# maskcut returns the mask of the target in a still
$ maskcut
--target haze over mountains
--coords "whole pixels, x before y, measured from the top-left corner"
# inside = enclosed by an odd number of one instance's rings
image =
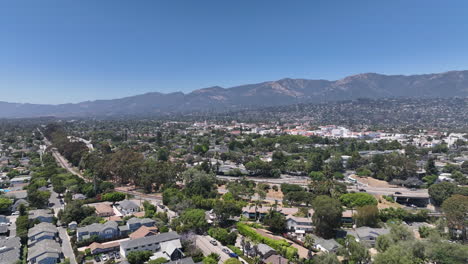
[[[451,71],[446,73],[403,76],[405,75],[385,75],[373,73],[358,74],[335,81],[298,79],[284,79],[253,84],[244,85],[228,88],[212,87],[196,90],[186,94],[179,92],[165,94],[156,92],[117,99],[89,101],[73,104],[48,105],[42,104],[27,104],[0,102],[0,118],[36,117],[43,116],[70,117],[113,116],[124,115],[152,115],[189,112],[196,111],[224,111],[302,103],[317,103],[364,98],[387,98],[396,97],[417,98],[421,97],[429,98],[468,97],[468,71]]]

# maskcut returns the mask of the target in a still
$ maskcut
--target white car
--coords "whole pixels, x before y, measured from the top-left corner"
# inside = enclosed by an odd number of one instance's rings
[[[19,211],[16,211],[11,214],[13,215],[19,215]]]
[[[102,261],[107,261],[108,259],[107,255],[105,254],[103,254],[102,257]]]

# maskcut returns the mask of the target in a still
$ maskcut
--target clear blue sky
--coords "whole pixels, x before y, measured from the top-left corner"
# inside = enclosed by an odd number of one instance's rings
[[[188,92],[196,89],[217,85],[227,87],[249,83],[280,79],[285,77],[336,80],[348,75],[365,72],[392,74],[426,73],[468,69],[468,1],[398,0],[384,1],[330,0],[278,1],[166,0],[148,1],[88,0],[25,1],[15,0],[0,2],[0,101],[42,103],[77,102],[87,100],[116,98],[153,91],[165,92],[180,91]]]

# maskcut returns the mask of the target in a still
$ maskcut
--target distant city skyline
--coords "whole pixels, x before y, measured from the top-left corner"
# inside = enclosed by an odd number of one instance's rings
[[[227,87],[286,78],[299,78],[336,80],[350,75],[369,72],[404,75],[434,73],[456,70],[468,70],[468,25],[466,15],[468,2],[464,1],[364,1],[296,1],[292,2],[274,1],[127,1],[60,1],[44,0],[25,2],[13,1],[0,4],[0,101],[49,104],[74,103],[89,100],[118,98],[150,92],[187,92],[216,85]]]

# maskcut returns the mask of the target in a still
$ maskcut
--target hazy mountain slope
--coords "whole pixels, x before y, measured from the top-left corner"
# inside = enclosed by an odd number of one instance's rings
[[[165,94],[155,92],[118,99],[90,101],[73,104],[50,105],[28,104],[21,104],[0,102],[0,117],[6,117],[67,116],[95,116],[118,115],[161,114],[195,111],[224,111],[255,107],[285,105],[299,103],[313,103],[361,98],[418,97],[468,97],[468,71],[452,71],[445,73],[406,76],[402,75],[386,75],[371,73],[353,75],[337,81],[297,79],[289,79],[237,86],[231,88],[213,87],[196,90],[190,93],[186,94],[180,92]]]

